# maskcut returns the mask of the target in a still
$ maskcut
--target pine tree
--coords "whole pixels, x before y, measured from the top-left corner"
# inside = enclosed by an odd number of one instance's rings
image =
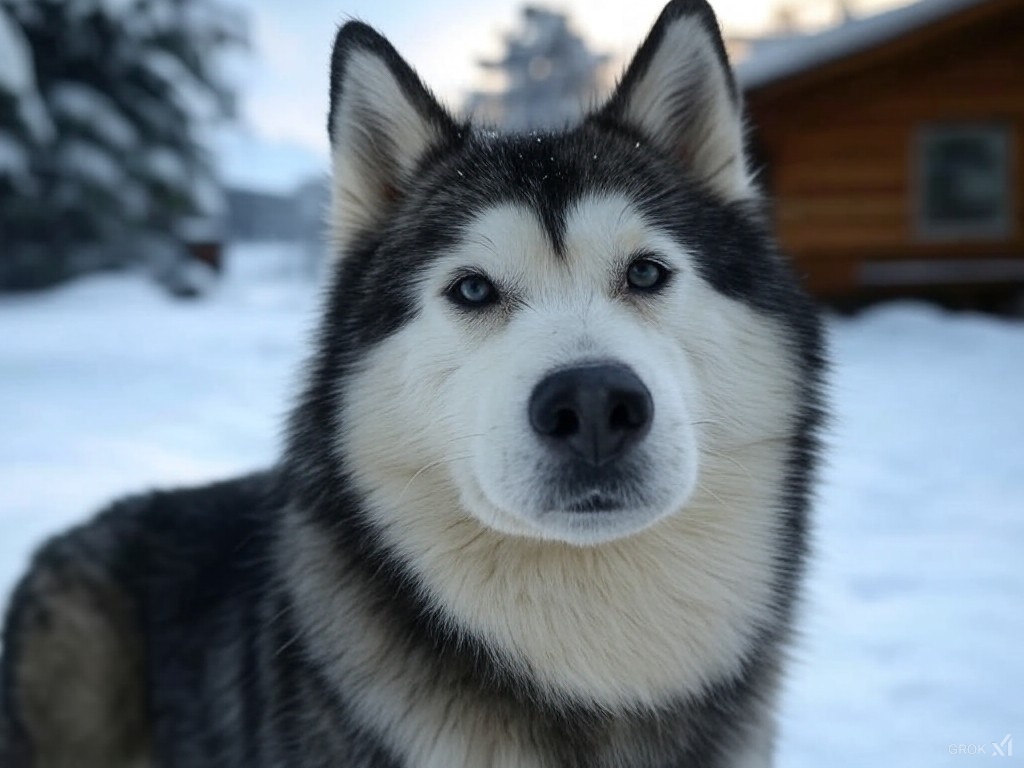
[[[28,182],[28,147],[36,140],[48,136],[52,129],[41,110],[38,93],[36,89],[30,51],[19,26],[0,7],[0,183],[9,186]],[[38,117],[43,114],[42,123]]]
[[[522,28],[505,39],[505,54],[500,60],[479,62],[484,69],[503,75],[504,89],[499,92],[476,92],[467,101],[467,109],[485,121],[493,123],[513,132],[560,127],[578,118],[600,89],[602,69],[609,57],[592,53],[583,39],[572,30],[564,14],[534,6],[523,8]]]
[[[25,108],[26,95],[0,91],[0,137],[9,132],[27,156],[26,169],[0,186],[0,262],[0,279],[8,288],[47,284],[86,269],[125,264],[138,260],[159,241],[172,242],[181,222],[219,206],[219,191],[210,157],[202,142],[202,130],[209,121],[232,114],[232,92],[217,74],[220,51],[243,42],[244,21],[215,0],[0,0],[0,12],[18,27],[31,53],[36,109]],[[35,112],[35,128],[24,116]]]
[[[19,24],[0,6],[0,285],[7,274],[22,271],[25,266],[18,261],[25,260],[26,254],[9,246],[14,234],[12,228],[37,197],[38,187],[31,172],[31,158],[53,137],[53,128],[36,87],[31,51]]]

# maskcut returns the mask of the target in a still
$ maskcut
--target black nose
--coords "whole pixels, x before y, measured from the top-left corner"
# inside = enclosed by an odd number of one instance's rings
[[[557,371],[541,380],[532,393],[529,405],[530,422],[534,430],[557,450],[595,466],[600,466],[618,457],[647,434],[653,417],[653,403],[649,391],[637,375],[622,364],[596,364]]]

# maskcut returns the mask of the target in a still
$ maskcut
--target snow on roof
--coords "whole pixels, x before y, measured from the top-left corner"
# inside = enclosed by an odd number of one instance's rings
[[[879,45],[952,15],[964,9],[985,3],[991,0],[920,0],[911,4],[886,12],[867,17],[854,19],[815,34],[769,39],[755,43],[751,54],[737,65],[736,72],[741,87],[745,90],[757,89],[801,72]]]

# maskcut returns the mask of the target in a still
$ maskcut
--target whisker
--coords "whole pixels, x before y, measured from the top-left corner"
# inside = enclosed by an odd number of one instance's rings
[[[701,483],[699,481],[697,484],[700,489],[711,496],[723,506],[727,509],[732,509],[731,505],[727,504],[723,499],[714,492]]]
[[[280,656],[285,651],[300,639],[302,632],[298,631],[275,650],[274,655],[275,658]]]
[[[791,435],[779,435],[775,436],[771,436],[757,440],[730,446],[726,446],[734,451],[776,443],[785,443],[791,440]]]
[[[749,480],[753,481],[753,477],[749,470],[739,461],[733,457],[725,453],[705,447],[702,450],[707,453],[725,460],[728,461],[741,470]]]
[[[446,457],[430,462],[423,466],[413,474],[407,482],[399,496],[397,503],[401,503],[404,499],[406,493],[414,481],[425,472],[448,461],[465,460],[470,458],[470,454],[465,454]]]

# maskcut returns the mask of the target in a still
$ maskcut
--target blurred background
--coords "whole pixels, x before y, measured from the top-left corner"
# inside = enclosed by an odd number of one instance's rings
[[[337,24],[355,16],[381,29],[452,109],[515,131],[562,125],[607,91],[663,6],[661,0],[523,5],[516,0],[372,0],[281,2],[266,0],[0,0],[0,604],[38,540],[127,490],[208,480],[270,463],[313,317],[325,259],[321,218],[327,195],[326,103],[330,47]],[[1024,1],[1008,0],[717,0],[716,5],[749,112],[751,148],[782,244],[811,291],[827,306],[835,357],[832,387],[836,407],[816,529],[816,554],[793,679],[786,691],[780,766],[958,765],[1005,753],[1016,731],[1024,748],[1024,310]]]

